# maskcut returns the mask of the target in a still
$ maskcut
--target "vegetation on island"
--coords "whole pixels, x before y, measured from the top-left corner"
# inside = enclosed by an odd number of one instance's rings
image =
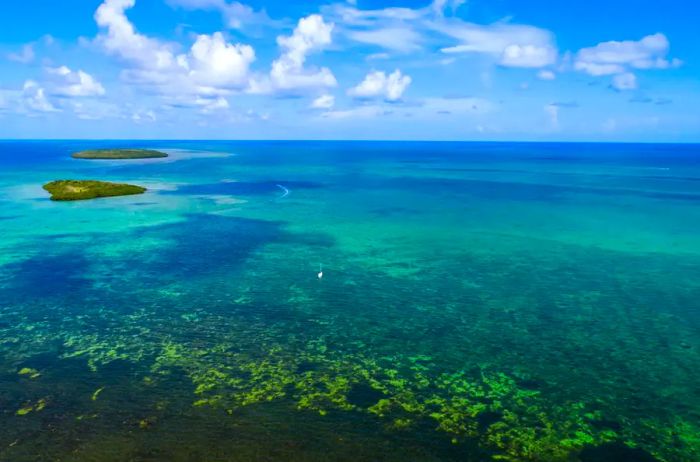
[[[51,200],[60,201],[68,201],[92,199],[97,198],[140,194],[144,193],[147,189],[140,186],[120,183],[115,183],[92,180],[58,180],[46,184],[42,187],[51,194]]]
[[[160,158],[168,157],[168,154],[159,151],[147,149],[95,149],[82,151],[72,154],[72,158],[83,159],[113,160],[118,159],[137,159]]]

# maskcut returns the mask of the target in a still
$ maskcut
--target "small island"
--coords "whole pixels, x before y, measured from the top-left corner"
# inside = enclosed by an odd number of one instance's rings
[[[140,194],[144,193],[147,189],[139,186],[127,184],[106,182],[93,180],[58,180],[46,184],[42,187],[51,194],[51,200],[58,201],[69,201],[84,200],[105,197],[109,197]]]
[[[72,158],[83,159],[109,160],[130,159],[139,159],[162,158],[168,157],[168,154],[159,151],[146,149],[95,149],[82,151],[72,154]]]

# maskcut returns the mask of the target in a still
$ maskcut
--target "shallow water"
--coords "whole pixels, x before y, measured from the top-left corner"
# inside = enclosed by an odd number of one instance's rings
[[[659,145],[311,142],[119,142],[120,146],[152,147],[172,153],[169,159],[141,161],[91,161],[70,159],[72,151],[111,145],[105,142],[5,142],[0,147],[0,461],[322,461],[484,461],[700,461],[700,190],[700,145]],[[130,182],[150,188],[144,195],[67,203],[50,202],[40,185],[51,180],[82,178]]]

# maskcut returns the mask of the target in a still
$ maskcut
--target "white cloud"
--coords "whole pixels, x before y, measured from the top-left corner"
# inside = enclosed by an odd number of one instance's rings
[[[58,77],[59,80],[51,91],[52,94],[69,97],[80,97],[101,96],[105,94],[105,90],[101,83],[96,80],[93,76],[81,70],[73,71],[65,65],[57,68],[49,68],[48,72]]]
[[[462,5],[466,3],[466,0],[433,0],[431,7],[434,13],[439,16],[443,16],[448,8],[454,14]]]
[[[351,41],[366,45],[373,45],[393,52],[406,53],[419,50],[423,47],[423,28],[420,23],[431,12],[430,8],[416,9],[394,7],[372,10],[362,10],[347,4],[336,3],[322,8],[323,14],[339,24],[338,33]]]
[[[7,56],[9,60],[24,64],[31,63],[35,58],[35,54],[33,44],[25,44],[19,52],[15,53],[11,53]]]
[[[505,67],[542,67],[553,64],[557,61],[558,53],[553,34],[549,31],[532,26],[512,24],[506,22],[484,25],[467,22],[455,17],[446,17],[446,12],[455,11],[465,2],[461,0],[435,0],[423,8],[411,8],[391,7],[382,9],[362,10],[348,4],[337,3],[321,8],[325,15],[337,23],[339,33],[342,37],[364,45],[376,45],[390,52],[407,53],[425,49],[426,45],[437,46],[443,53],[476,53],[493,55],[494,61]]]
[[[489,113],[494,111],[497,107],[490,101],[482,98],[472,97],[456,97],[452,98],[427,98],[423,100],[421,105],[423,110],[429,113],[448,114],[473,115]]]
[[[324,14],[329,16],[341,23],[347,26],[351,26],[373,28],[392,21],[399,22],[405,22],[414,21],[425,17],[426,13],[426,9],[415,9],[400,7],[391,7],[382,9],[368,10],[362,10],[352,6],[337,3],[324,8],[322,10]]]
[[[277,42],[282,50],[280,57],[273,61],[269,77],[252,81],[250,92],[255,93],[268,93],[280,91],[306,90],[311,89],[333,87],[338,84],[331,70],[325,67],[318,69],[305,67],[306,58],[312,53],[321,50],[332,43],[332,32],[335,24],[325,22],[322,16],[313,14],[300,19],[291,36],[277,36]]]
[[[364,119],[377,117],[383,115],[387,115],[391,113],[387,108],[379,105],[369,105],[365,106],[361,106],[344,110],[336,110],[324,112],[322,116],[329,119],[346,119],[357,118]]]
[[[366,44],[376,45],[396,52],[405,53],[421,49],[422,37],[415,29],[408,27],[387,27],[379,29],[369,30],[348,31],[347,36],[354,41]]]
[[[248,5],[235,1],[228,2],[225,0],[167,0],[167,3],[174,7],[179,7],[187,9],[218,10],[222,15],[228,28],[239,29],[253,25],[263,25],[274,24],[276,21],[271,20],[265,11],[256,11]]]
[[[619,74],[623,73],[630,69],[664,69],[681,66],[681,62],[676,59],[669,60],[668,55],[670,47],[669,41],[664,34],[658,33],[644,37],[638,41],[610,41],[600,43],[594,47],[581,49],[576,55],[574,65],[575,69],[596,76]]]
[[[157,122],[157,116],[153,110],[144,110],[142,111],[137,111],[132,114],[131,119],[135,122],[139,124],[149,122]]]
[[[611,87],[619,91],[635,90],[638,86],[636,76],[631,73],[622,73],[624,74],[615,75],[612,80]]]
[[[360,99],[383,98],[387,101],[392,102],[399,101],[405,91],[411,83],[411,76],[403,75],[399,69],[388,75],[382,71],[375,71],[368,73],[362,82],[348,91],[349,95]]]
[[[621,65],[617,64],[603,64],[588,62],[579,61],[575,63],[575,69],[581,71],[585,72],[592,76],[598,76],[611,75],[625,72],[625,67]]]
[[[212,35],[199,35],[192,46],[189,57],[183,61],[190,70],[189,74],[198,85],[225,88],[246,86],[248,82],[250,64],[255,60],[255,53],[252,47],[245,45],[227,43],[221,33],[217,32]]]
[[[540,68],[555,63],[557,56],[557,50],[550,46],[520,45],[510,45],[505,48],[501,57],[500,64],[507,67],[536,68]]]
[[[331,109],[335,104],[335,96],[328,94],[324,94],[313,100],[311,107],[315,109]]]
[[[253,48],[247,45],[227,43],[220,31],[210,35],[198,35],[189,52],[185,54],[176,54],[177,45],[159,41],[138,33],[124,12],[135,5],[135,0],[105,0],[96,11],[95,18],[98,25],[106,31],[97,36],[97,41],[108,53],[118,56],[134,66],[124,71],[122,75],[127,81],[153,86],[162,94],[184,94],[208,96],[227,94],[232,90],[246,88],[249,84],[249,67],[256,57]]]
[[[556,75],[553,71],[549,70],[540,70],[537,75],[538,79],[543,80],[554,80],[556,79]]]
[[[508,67],[542,67],[556,63],[557,50],[554,44],[553,35],[548,31],[531,26],[502,23],[491,25],[481,25],[455,20],[438,23],[433,23],[432,28],[459,41],[459,44],[441,49],[444,53],[483,53],[497,56],[501,65]]]
[[[23,84],[22,98],[22,102],[25,109],[30,112],[38,112],[42,113],[55,112],[60,112],[47,98],[44,88],[32,80],[28,80]]]
[[[559,127],[559,116],[560,106],[556,104],[549,104],[544,107],[545,112],[549,116],[551,125],[555,129]]]
[[[199,97],[195,100],[195,104],[201,108],[200,112],[204,114],[211,113],[217,111],[228,110],[230,107],[228,100],[220,96],[216,98],[203,98]]]
[[[349,119],[354,118],[365,119],[392,115],[401,116],[410,115],[418,118],[432,120],[437,115],[479,116],[496,110],[496,105],[485,99],[473,97],[457,97],[455,98],[425,98],[416,105],[407,107],[408,112],[395,112],[395,106],[387,104],[371,104],[358,106],[350,109],[329,111],[323,113],[323,118],[336,119]]]
[[[98,36],[98,42],[109,52],[125,59],[139,64],[141,68],[160,70],[178,67],[178,63],[173,51],[174,47],[138,33],[125,15],[125,11],[135,6],[135,0],[105,0],[98,8],[95,14],[95,19],[99,27],[106,29],[106,33]]]
[[[369,55],[367,55],[365,59],[369,61],[376,60],[383,60],[390,59],[391,55],[387,53],[383,52],[379,52],[381,53],[373,53]]]
[[[71,109],[77,118],[84,120],[100,120],[106,118],[125,118],[126,116],[123,105],[118,105],[101,99],[78,100],[74,99],[66,102],[66,106]]]

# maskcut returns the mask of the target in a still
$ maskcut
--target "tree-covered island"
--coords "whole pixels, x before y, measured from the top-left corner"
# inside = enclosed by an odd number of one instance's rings
[[[144,193],[147,189],[140,186],[120,183],[115,183],[92,180],[58,180],[46,184],[42,187],[51,194],[51,200],[58,201],[70,201],[91,199],[103,197],[108,197],[140,194]]]
[[[77,152],[72,154],[72,158],[83,159],[110,160],[129,159],[138,159],[161,158],[168,157],[168,154],[156,150],[144,149],[94,149]]]

